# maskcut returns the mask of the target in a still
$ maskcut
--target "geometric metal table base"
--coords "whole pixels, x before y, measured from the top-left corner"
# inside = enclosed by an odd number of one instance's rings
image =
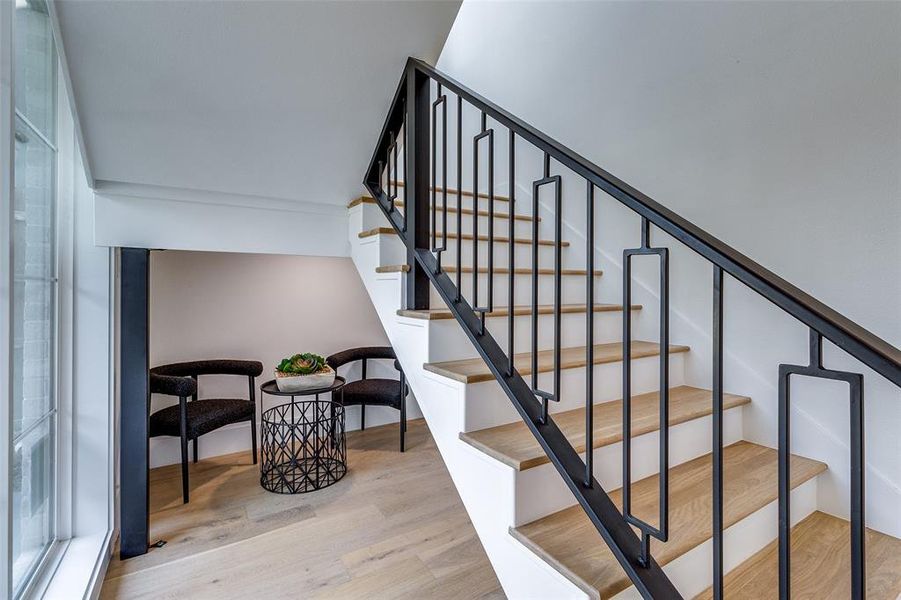
[[[272,492],[286,494],[304,493],[324,488],[338,482],[347,473],[345,425],[345,409],[341,402],[320,400],[316,399],[298,400],[274,407],[263,412],[261,422],[261,467],[260,483],[263,488]]]

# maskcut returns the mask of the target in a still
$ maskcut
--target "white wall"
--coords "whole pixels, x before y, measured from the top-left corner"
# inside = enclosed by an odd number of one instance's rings
[[[347,256],[349,251],[346,239],[347,218],[344,206],[252,196],[142,185],[98,182],[94,202],[94,229],[96,244],[117,247],[161,248],[187,250],[297,254],[316,256]]]
[[[313,351],[324,356],[352,347],[389,344],[376,313],[350,259],[229,253],[162,251],[151,254],[150,347],[151,365],[208,358],[232,358],[260,360],[265,369],[257,384],[272,378],[275,365],[284,357],[299,352]],[[200,457],[250,449],[249,423],[227,427],[200,438]],[[247,397],[247,382],[243,377],[200,377],[200,397]],[[151,465],[178,463],[180,454],[177,438],[161,438],[151,440]],[[398,421],[398,411],[382,407],[367,408],[367,425]],[[398,377],[391,361],[371,361],[369,376]],[[348,409],[347,429],[359,428],[359,407]],[[153,396],[153,411],[177,400],[172,398]],[[359,364],[339,370],[350,379],[359,378]],[[411,396],[408,400],[409,418],[421,416]],[[261,401],[264,409],[283,401],[266,395]]]
[[[895,345],[901,344],[901,99],[901,3],[489,3],[466,1],[439,60],[439,68],[697,224]],[[726,389],[751,395],[755,403],[746,412],[746,436],[774,447],[776,440],[776,370],[779,362],[806,363],[806,330],[739,284],[726,281]],[[866,373],[867,519],[871,526],[901,537],[901,440],[901,391],[827,344],[826,365]],[[831,469],[819,488],[820,508],[836,514],[848,514],[848,416],[846,390],[837,385],[797,380],[793,389],[793,451],[827,461]],[[711,267],[657,232],[654,243],[671,246],[673,341],[692,344],[686,376],[693,384],[710,386]],[[601,285],[603,300],[619,297],[621,249],[638,244],[638,220],[608,197],[600,200],[598,234],[599,267],[608,272]],[[565,183],[567,237],[584,245],[584,186]],[[654,271],[641,267],[637,273],[639,302],[653,303]],[[518,198],[526,199],[538,172],[517,167]],[[653,326],[650,310],[638,328]]]

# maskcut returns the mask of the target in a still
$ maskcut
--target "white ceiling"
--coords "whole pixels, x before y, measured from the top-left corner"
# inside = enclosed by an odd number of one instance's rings
[[[360,184],[407,56],[414,56],[435,63],[462,0],[443,1],[331,2],[122,1],[56,2],[59,24],[89,165],[94,179],[285,199],[341,204],[362,190]]]

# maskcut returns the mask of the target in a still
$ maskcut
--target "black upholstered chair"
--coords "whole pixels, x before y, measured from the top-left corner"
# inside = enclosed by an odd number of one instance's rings
[[[392,347],[362,347],[342,351],[327,357],[326,362],[337,372],[338,368],[351,362],[362,361],[362,379],[347,383],[343,389],[343,402],[345,406],[359,405],[361,409],[361,430],[365,428],[365,411],[367,405],[389,406],[400,411],[400,452],[405,451],[406,414],[406,398],[408,390],[404,374]],[[389,359],[394,361],[394,366],[400,375],[399,380],[389,379],[367,378],[367,361],[374,359]]]
[[[203,360],[157,366],[150,370],[150,392],[179,397],[179,403],[152,413],[149,420],[149,437],[170,436],[180,437],[181,449],[183,496],[184,503],[189,502],[188,471],[188,440],[193,441],[193,459],[196,464],[198,457],[198,437],[228,424],[250,421],[251,427],[253,463],[257,463],[255,388],[255,378],[262,373],[263,365],[256,361],[232,360]],[[236,375],[249,377],[249,399],[215,398],[198,400],[198,379],[199,375]]]

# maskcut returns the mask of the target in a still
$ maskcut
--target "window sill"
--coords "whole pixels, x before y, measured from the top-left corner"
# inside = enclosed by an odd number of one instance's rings
[[[112,530],[107,532],[73,538],[66,542],[54,570],[48,569],[43,581],[39,581],[28,596],[50,600],[60,599],[70,600],[74,598],[91,599],[98,597],[105,572],[109,563],[112,539]]]

